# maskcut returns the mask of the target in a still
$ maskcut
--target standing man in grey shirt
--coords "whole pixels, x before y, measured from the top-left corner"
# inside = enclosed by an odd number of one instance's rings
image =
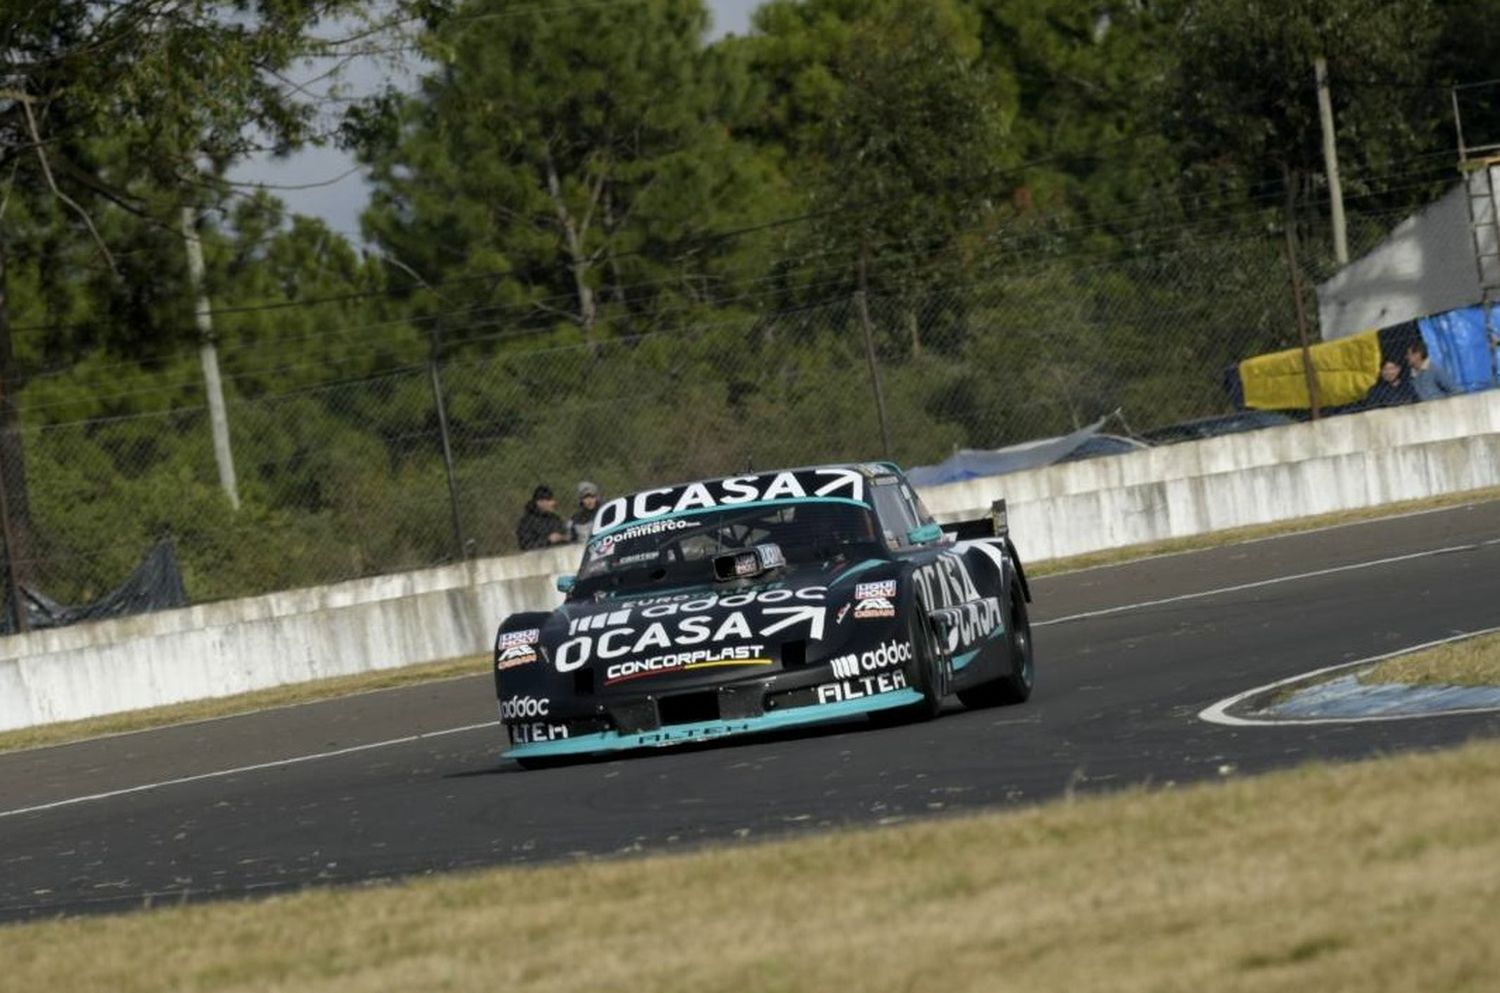
[[[1427,401],[1458,393],[1459,389],[1442,367],[1431,360],[1425,342],[1418,340],[1409,346],[1407,353],[1407,363],[1411,370],[1410,381],[1419,401]]]

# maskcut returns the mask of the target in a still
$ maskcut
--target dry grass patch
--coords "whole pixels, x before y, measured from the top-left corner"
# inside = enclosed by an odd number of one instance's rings
[[[1500,631],[1387,659],[1360,674],[1360,681],[1364,683],[1399,683],[1413,685],[1500,686]]]
[[[1069,557],[1026,563],[1027,575],[1035,577],[1123,563],[1147,557],[1192,551],[1341,525],[1381,519],[1414,512],[1436,510],[1500,499],[1500,487],[1476,490],[1355,510],[1304,517],[1268,524],[1221,530],[1198,535],[1140,544]]]
[[[62,722],[0,733],[0,752],[62,744],[95,737],[210,719],[437,680],[488,673],[489,655],[479,655],[427,664],[394,668],[277,687],[231,696],[195,701],[68,722]]]
[[[484,991],[650,990],[654,993],[750,993],[1043,990],[1391,992],[1493,990],[1500,973],[1500,844],[1500,742],[1339,767],[1319,766],[1225,784],[1079,800],[1027,810],[644,859],[480,872],[387,887],[0,928],[6,980],[15,989],[94,991]]]

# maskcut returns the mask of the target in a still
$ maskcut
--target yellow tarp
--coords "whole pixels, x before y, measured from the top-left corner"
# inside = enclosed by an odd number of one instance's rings
[[[1318,384],[1320,404],[1324,406],[1344,405],[1363,399],[1378,377],[1382,358],[1377,331],[1371,330],[1331,341],[1312,345],[1309,349]],[[1254,357],[1240,363],[1239,369],[1246,407],[1264,410],[1306,409],[1311,407],[1303,365],[1303,355],[1301,347]]]

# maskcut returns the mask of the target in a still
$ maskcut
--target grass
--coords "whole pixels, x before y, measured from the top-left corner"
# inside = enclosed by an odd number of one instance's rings
[[[66,743],[107,734],[140,730],[192,721],[219,718],[252,711],[487,671],[480,656],[457,660],[397,668],[152,709],[0,733],[0,752]],[[1027,573],[1031,578],[1126,562],[1159,555],[1173,554],[1424,510],[1432,510],[1500,499],[1499,487],[1350,511],[1306,517],[1276,523],[1226,530],[1027,564]]]
[[[1413,685],[1500,686],[1500,632],[1478,636],[1391,658],[1361,673],[1360,681],[1364,683],[1399,683]]]
[[[0,753],[22,749],[62,744],[89,738],[217,718],[436,680],[488,673],[489,655],[479,655],[419,665],[386,669],[283,686],[224,697],[207,699],[74,721],[54,723],[0,733]]]
[[[7,987],[20,990],[365,993],[414,990],[483,991],[649,990],[655,993],[751,993],[1046,990],[1378,993],[1493,990],[1500,969],[1500,831],[1500,742],[1482,742],[1451,750],[1340,766],[1315,766],[1225,783],[1063,801],[1027,810],[834,833],[670,856],[475,872],[385,886],[0,928]]]
[[[1076,556],[1026,563],[1028,577],[1037,577],[1123,563],[1143,558],[1199,550],[1347,524],[1357,523],[1417,512],[1443,509],[1500,499],[1500,486],[1353,510],[1303,517],[1267,524],[1249,526],[1098,551]]]

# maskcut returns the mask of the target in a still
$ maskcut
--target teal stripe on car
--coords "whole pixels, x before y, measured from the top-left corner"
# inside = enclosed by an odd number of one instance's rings
[[[812,725],[918,703],[923,698],[915,689],[903,689],[858,699],[826,704],[805,706],[743,719],[711,721],[665,727],[657,731],[627,734],[612,731],[595,733],[562,739],[517,745],[502,754],[502,758],[525,758],[579,755],[672,745]]]
[[[952,669],[956,672],[961,670],[971,663],[978,655],[981,649],[977,648],[954,656],[952,660]],[[987,635],[984,640],[991,640],[1005,633],[1006,629],[1003,622]]]

